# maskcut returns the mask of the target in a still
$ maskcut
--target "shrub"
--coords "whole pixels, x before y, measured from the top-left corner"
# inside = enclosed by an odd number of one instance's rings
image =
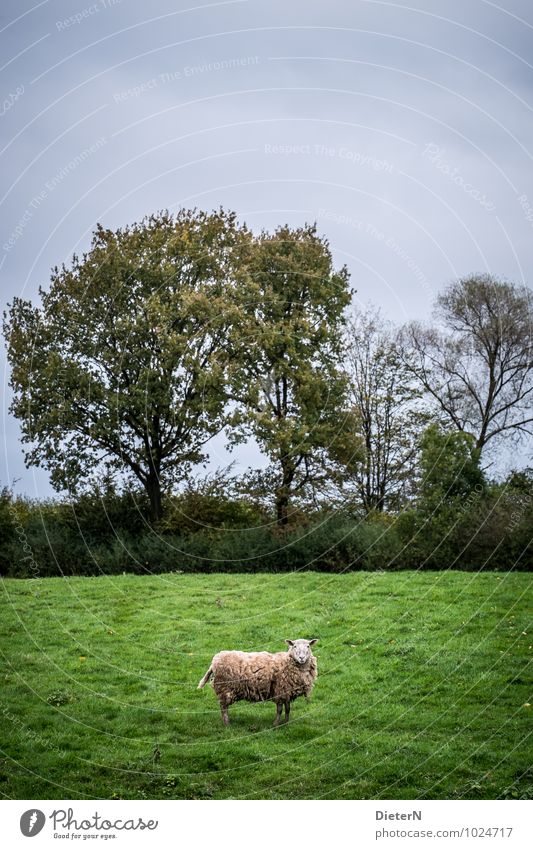
[[[11,554],[12,544],[15,538],[15,521],[12,492],[6,487],[0,489],[0,569],[3,573],[8,567]]]
[[[243,499],[233,499],[227,496],[215,493],[188,490],[182,494],[168,499],[164,502],[165,510],[163,519],[158,522],[157,528],[161,533],[166,534],[206,532],[212,529],[224,528],[245,529],[262,525],[267,519],[266,515],[258,508]]]
[[[7,489],[0,493],[0,529],[4,538],[0,556],[1,573],[19,577],[96,574],[187,572],[277,572],[305,570],[340,572],[356,570],[425,569],[531,569],[533,565],[533,485],[510,481],[485,487],[473,496],[448,498],[430,506],[413,507],[398,516],[377,513],[358,518],[347,513],[323,511],[300,516],[298,523],[281,531],[275,522],[267,522],[258,507],[225,496],[195,492],[182,496],[189,512],[186,519],[173,516],[165,527],[151,528],[143,522],[143,506],[135,494],[88,494],[73,502],[16,500]],[[200,516],[212,521],[200,524]]]
[[[132,537],[139,536],[149,531],[150,527],[148,522],[149,504],[145,493],[136,490],[117,492],[112,486],[108,486],[102,494],[96,489],[82,494],[74,500],[61,504],[60,519],[62,524],[71,534],[80,536],[91,546],[105,543],[116,534],[125,534]]]

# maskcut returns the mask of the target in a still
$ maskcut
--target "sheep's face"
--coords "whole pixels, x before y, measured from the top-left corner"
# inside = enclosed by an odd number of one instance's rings
[[[310,647],[316,643],[316,639],[311,640],[299,639],[297,640],[285,640],[289,647],[288,652],[292,659],[299,665],[305,665],[309,660],[312,653]]]

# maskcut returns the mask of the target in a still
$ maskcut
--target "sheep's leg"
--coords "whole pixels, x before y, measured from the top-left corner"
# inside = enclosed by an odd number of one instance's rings
[[[284,721],[287,722],[289,721],[290,707],[290,700],[286,700],[285,703],[285,717]]]
[[[280,724],[283,705],[283,701],[277,701],[276,704],[276,716],[274,722],[274,726],[278,726]]]
[[[225,726],[228,726],[230,723],[228,712],[228,706],[225,702],[221,702],[220,707],[221,707],[221,711],[222,721]]]

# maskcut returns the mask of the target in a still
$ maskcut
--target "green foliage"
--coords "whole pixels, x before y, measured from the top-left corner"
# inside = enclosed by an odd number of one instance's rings
[[[347,386],[339,367],[341,355],[341,331],[344,320],[344,311],[350,300],[347,268],[335,271],[327,240],[318,236],[315,225],[292,229],[284,225],[271,234],[263,232],[254,241],[249,267],[251,279],[247,285],[241,330],[242,349],[232,368],[233,393],[241,403],[240,415],[235,420],[241,427],[232,437],[237,440],[252,434],[275,470],[276,480],[273,493],[278,523],[285,525],[289,522],[289,503],[293,496],[318,482],[329,456],[345,450],[346,422],[351,423],[350,415],[341,415]]]
[[[242,529],[258,526],[268,521],[268,514],[237,491],[236,482],[230,475],[229,471],[219,471],[202,479],[189,480],[183,490],[177,495],[168,497],[165,502],[164,516],[157,526],[157,530],[163,534],[178,534],[199,532],[219,528]]]
[[[14,514],[13,499],[11,491],[8,487],[3,487],[0,491],[0,538],[3,543],[10,542],[13,538],[15,533],[14,524]]]
[[[483,554],[487,562],[502,562],[505,557],[510,567],[518,570],[533,569],[533,476],[531,468],[519,472],[513,471],[504,482],[492,485],[481,505],[480,515],[476,521],[480,527],[475,539],[471,540],[471,547],[477,549],[478,557]]]
[[[101,494],[95,489],[69,501],[51,500],[36,501],[19,497],[12,500],[10,510],[13,524],[17,532],[12,534],[3,547],[2,572],[15,576],[71,574],[96,574],[98,570],[93,553],[101,547],[107,547],[115,542],[117,535],[132,540],[148,531],[149,503],[143,492],[117,492],[111,487]]]
[[[232,292],[245,271],[242,259],[250,236],[237,225],[233,213],[181,210],[175,217],[164,212],[113,232],[98,225],[88,254],[73,257],[71,267],[54,268],[49,290],[40,290],[42,304],[39,308],[20,298],[15,298],[4,321],[14,398],[11,410],[20,421],[27,463],[49,469],[54,487],[74,491],[102,472],[132,476],[149,494],[153,518],[161,516],[161,492],[185,477],[188,468],[204,459],[204,443],[225,425],[226,386],[225,373],[229,353],[229,334],[237,315]]]
[[[482,492],[485,486],[485,478],[480,466],[480,451],[476,447],[474,438],[469,434],[459,431],[445,431],[436,424],[430,424],[422,437],[420,463],[420,484],[418,492],[419,504],[423,510],[438,509],[441,504],[452,502],[456,499],[462,500],[470,496],[473,491]]]
[[[3,487],[0,491],[0,570],[5,574],[9,568],[10,564],[11,545],[15,538],[15,519],[12,492],[7,487]]]
[[[462,497],[456,494],[451,498],[424,502],[418,507],[403,511],[396,523],[396,530],[403,545],[399,561],[404,567],[439,569],[455,568],[470,569],[511,569],[519,571],[533,570],[533,539],[530,531],[533,526],[533,487],[530,472],[513,472],[505,482],[489,484],[484,481]]]
[[[244,527],[226,525],[206,527],[198,524],[165,531],[149,530],[141,535],[132,536],[116,528],[110,531],[106,540],[92,543],[63,521],[64,516],[53,515],[51,510],[43,510],[40,516],[33,515],[27,524],[25,534],[40,576],[116,574],[131,572],[136,574],[174,572],[229,572],[233,573],[284,572],[307,570],[342,572],[350,570],[400,568],[399,562],[391,563],[400,552],[400,542],[393,527],[385,528],[379,523],[360,521],[341,516],[326,516],[280,534],[276,523]],[[4,568],[4,573],[17,578],[32,574],[17,545],[8,546],[9,559]],[[233,522],[242,518],[233,511],[231,517]],[[177,521],[178,526],[191,523],[187,516],[187,522]]]
[[[2,582],[0,675],[2,679],[0,788],[8,799],[51,799],[60,794],[75,799],[226,799],[230,798],[299,799],[395,799],[532,798],[533,780],[525,741],[531,729],[529,670],[531,661],[529,576],[513,574],[407,573],[360,572],[344,575],[305,574],[120,576]],[[195,689],[213,654],[224,647],[276,651],[284,649],[284,638],[317,637],[318,677],[310,702],[295,701],[289,725],[272,730],[273,705],[239,703],[230,709],[232,725],[224,729],[212,688]]]
[[[78,497],[63,505],[61,520],[66,532],[73,536],[80,535],[89,546],[104,544],[117,531],[133,538],[147,533],[149,529],[150,505],[146,494],[141,490],[129,490],[117,491],[113,485],[109,485],[102,493],[95,486],[88,492],[81,493]]]
[[[397,515],[376,511],[365,516],[341,511],[294,511],[292,524],[280,529],[273,515],[260,506],[234,493],[231,478],[219,475],[194,483],[170,501],[163,520],[154,527],[148,523],[149,505],[141,492],[114,492],[84,494],[75,500],[35,502],[5,495],[7,528],[0,558],[0,573],[16,577],[37,576],[180,572],[284,572],[314,570],[334,573],[354,570],[445,569],[533,569],[533,488],[530,474],[514,472],[506,482],[472,490],[469,495],[426,501]]]
[[[438,424],[432,424],[426,429],[421,442],[417,498],[415,504],[400,514],[397,524],[397,533],[403,544],[400,560],[407,567],[438,569],[455,568],[491,568],[491,563],[485,559],[486,550],[480,542],[484,532],[483,517],[487,485],[484,474],[480,468],[480,453],[472,436],[459,431],[455,432],[444,431]]]

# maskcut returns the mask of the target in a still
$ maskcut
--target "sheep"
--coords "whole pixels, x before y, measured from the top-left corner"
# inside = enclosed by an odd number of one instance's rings
[[[225,726],[229,725],[228,707],[235,702],[242,700],[253,702],[271,700],[276,704],[276,715],[273,726],[278,726],[282,721],[282,708],[286,709],[284,722],[288,722],[291,702],[300,696],[309,697],[317,675],[317,662],[310,648],[318,639],[284,640],[288,645],[288,651],[275,653],[263,652],[222,651],[214,655],[208,670],[198,684],[198,689],[202,689],[210,679],[220,704],[222,719]]]

